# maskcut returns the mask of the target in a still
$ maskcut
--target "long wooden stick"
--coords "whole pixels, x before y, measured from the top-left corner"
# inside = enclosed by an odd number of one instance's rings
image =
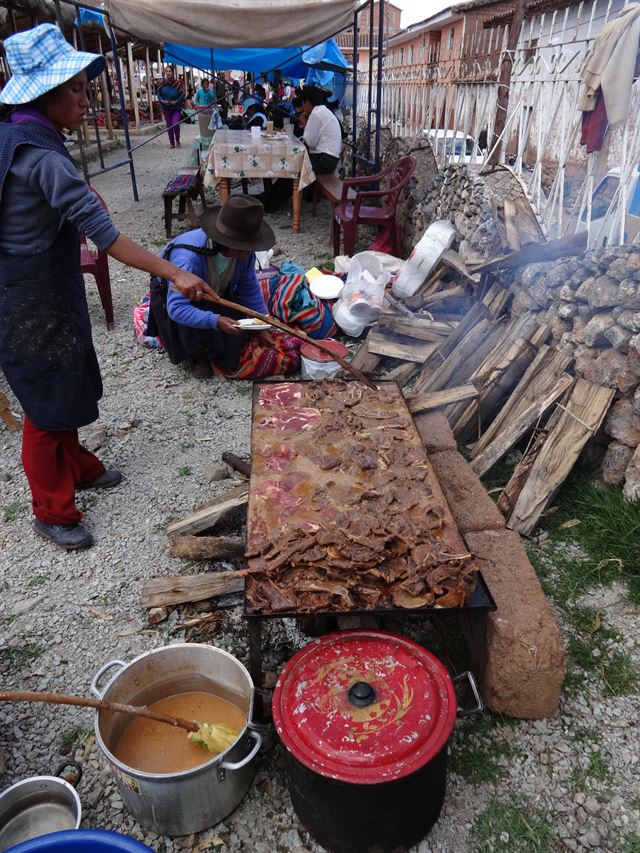
[[[360,371],[334,352],[322,342],[313,339],[305,333],[290,327],[276,319],[222,298],[213,298],[203,293],[202,299],[222,305],[245,315],[262,321],[278,329],[318,348],[327,353],[345,369],[360,381],[376,391],[376,386],[368,379]]]
[[[168,716],[151,711],[147,706],[136,706],[103,700],[77,696],[42,692],[18,691],[0,691],[0,702],[11,701],[37,702],[87,707],[103,710],[127,713],[132,715],[141,716],[194,732],[198,731],[200,727],[198,723],[180,718]]]

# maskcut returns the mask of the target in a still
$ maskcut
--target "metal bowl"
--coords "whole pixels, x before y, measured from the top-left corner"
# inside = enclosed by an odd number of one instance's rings
[[[64,779],[57,776],[41,776],[30,778],[14,784],[0,795],[0,852],[41,835],[59,831],[79,829],[81,819],[81,802],[75,788]]]

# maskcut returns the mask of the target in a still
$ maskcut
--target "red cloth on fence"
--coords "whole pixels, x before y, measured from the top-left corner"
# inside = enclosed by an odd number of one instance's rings
[[[103,474],[106,469],[101,461],[79,443],[78,430],[50,431],[39,429],[24,416],[22,447],[22,462],[32,495],[32,506],[35,517],[47,524],[73,524],[81,520],[82,514],[76,509],[75,498],[76,486],[90,482]]]
[[[582,129],[580,141],[580,145],[585,145],[587,154],[601,150],[608,125],[608,121],[602,89],[600,89],[597,96],[596,105],[593,111],[582,111]]]

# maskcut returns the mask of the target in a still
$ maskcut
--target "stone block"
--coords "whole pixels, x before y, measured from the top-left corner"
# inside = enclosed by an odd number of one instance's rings
[[[629,398],[624,398],[614,403],[610,410],[604,423],[605,432],[629,447],[636,448],[640,443],[640,417],[634,412],[633,401]]]
[[[450,450],[457,451],[457,442],[446,417],[443,413],[435,411],[427,411],[414,416],[414,420],[424,446],[429,454]]]
[[[464,537],[470,550],[484,561],[481,570],[497,605],[497,611],[488,615],[483,648],[480,655],[479,671],[482,694],[491,711],[515,717],[534,719],[552,716],[556,712],[565,672],[563,643],[557,623],[518,534],[510,530],[469,532]]]
[[[623,494],[626,500],[631,502],[640,501],[640,445],[634,453],[625,472],[625,484],[623,490]]]
[[[608,346],[608,342],[605,336],[606,331],[615,324],[611,312],[605,312],[597,314],[591,318],[582,331],[581,336],[582,342],[590,347],[595,347]]]
[[[628,351],[629,343],[632,337],[632,332],[615,323],[614,322],[604,333],[604,337],[612,347],[624,353]]]
[[[480,480],[471,467],[457,451],[446,450],[430,455],[434,470],[450,506],[454,517],[462,533],[485,530],[499,530],[505,528],[505,520],[500,512],[485,490]]]
[[[637,312],[640,308],[640,286],[635,282],[629,279],[621,280],[619,287],[619,303],[624,307],[632,309]]]
[[[616,485],[622,483],[625,478],[625,471],[630,462],[634,452],[634,449],[614,439],[609,445],[602,462],[601,471],[603,481],[609,485]]]

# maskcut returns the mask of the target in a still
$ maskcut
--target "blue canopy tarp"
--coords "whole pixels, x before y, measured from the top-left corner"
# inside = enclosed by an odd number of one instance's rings
[[[284,76],[294,79],[306,78],[309,70],[346,73],[348,65],[334,38],[311,47],[210,49],[205,47],[195,47],[168,43],[164,45],[164,59],[177,65],[205,69],[250,71],[256,75],[276,69]]]

